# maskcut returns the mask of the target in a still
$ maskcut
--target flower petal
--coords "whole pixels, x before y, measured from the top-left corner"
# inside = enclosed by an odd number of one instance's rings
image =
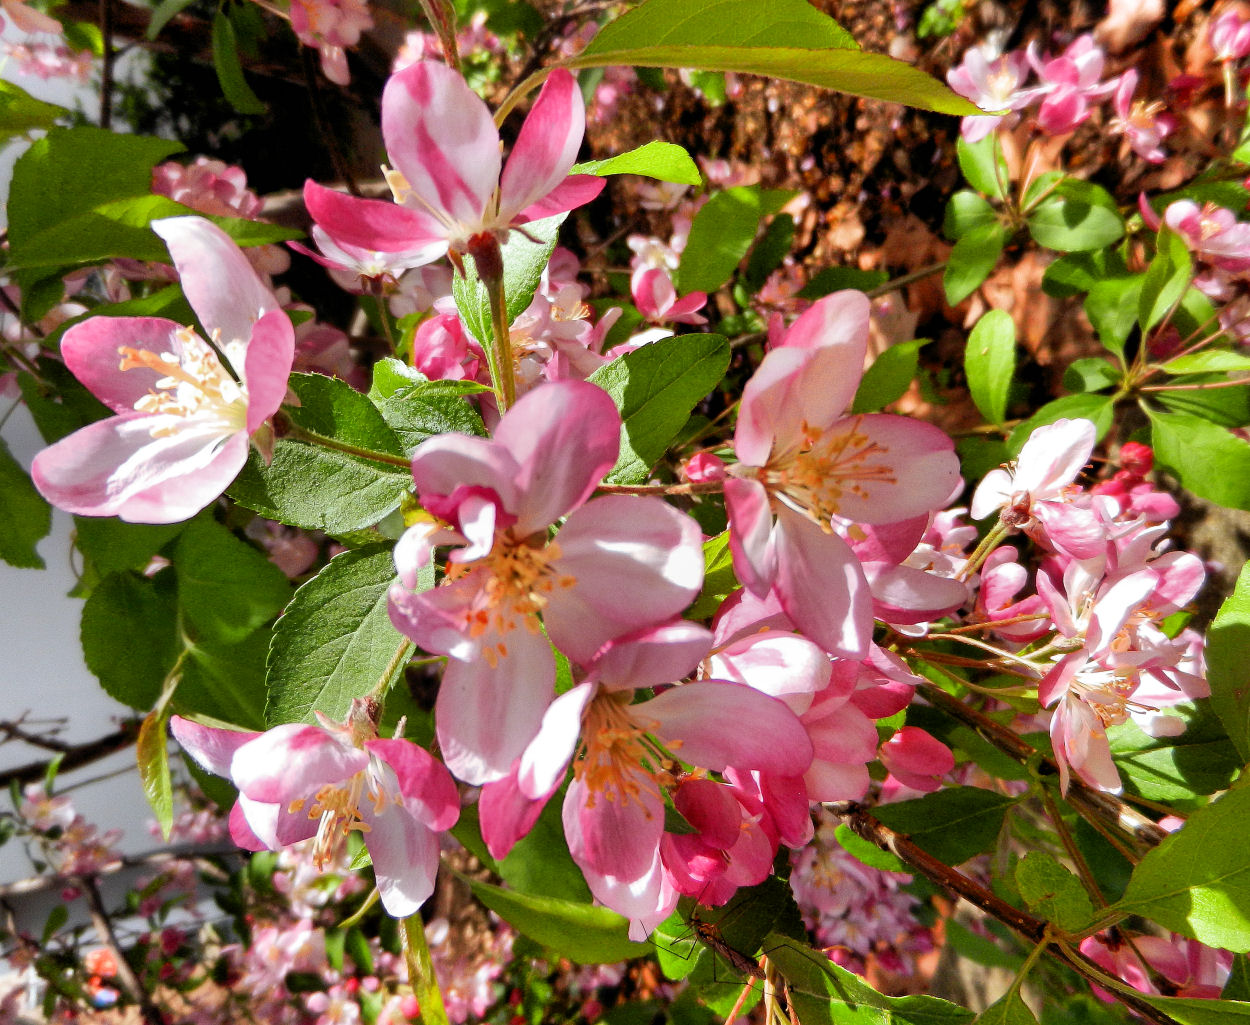
[[[304,185],[304,202],[311,216],[335,242],[384,253],[401,252],[416,266],[435,261],[448,251],[448,228],[442,221],[424,210],[408,208],[392,202],[354,197],[329,189],[309,180]]]
[[[325,785],[343,782],[369,766],[369,756],[364,750],[354,747],[318,726],[294,723],[272,728],[237,750],[231,763],[231,778],[240,791],[252,801],[277,804],[284,807],[292,801],[308,797]]]
[[[286,313],[280,310],[273,310],[261,317],[253,327],[245,359],[244,379],[248,392],[248,402],[246,426],[249,435],[277,411],[285,397],[294,357],[295,341],[294,330]]]
[[[426,827],[403,806],[389,803],[380,814],[366,802],[359,809],[362,821],[370,828],[364,835],[372,862],[381,902],[391,916],[402,918],[416,913],[433,892],[439,860],[439,844],[437,834]]]
[[[426,750],[408,740],[397,738],[365,741],[365,750],[375,755],[391,769],[395,776],[398,789],[411,813],[430,830],[445,831],[451,828],[459,817],[460,805],[458,789],[444,765]]]
[[[170,730],[176,741],[202,768],[215,775],[229,778],[231,761],[237,749],[260,735],[255,732],[223,729],[205,726],[174,714],[170,719]]]
[[[574,76],[566,70],[558,68],[552,71],[524,122],[505,167],[499,185],[500,197],[499,208],[500,220],[507,224],[517,214],[550,193],[567,177],[581,145],[585,129],[584,101]]]
[[[730,526],[730,546],[735,572],[745,589],[761,599],[770,591],[777,574],[777,558],[773,535],[773,515],[767,490],[760,481],[729,477],[724,483],[724,494]]]
[[[133,412],[138,401],[156,389],[156,382],[165,375],[144,365],[122,371],[119,348],[128,347],[161,355],[167,353],[180,356],[181,349],[176,340],[177,333],[183,330],[182,325],[162,318],[95,316],[72,326],[65,333],[61,342],[61,355],[67,367],[87,389],[116,413],[125,414]]]

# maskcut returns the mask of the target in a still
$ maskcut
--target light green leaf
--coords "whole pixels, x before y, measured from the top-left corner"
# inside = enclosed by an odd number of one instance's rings
[[[226,11],[219,9],[214,14],[212,28],[212,51],[214,67],[225,98],[240,113],[254,115],[265,114],[267,107],[252,90],[244,75],[239,55],[235,26]]]
[[[1157,251],[1147,270],[1139,300],[1138,319],[1143,331],[1148,331],[1162,320],[1181,298],[1189,286],[1192,274],[1192,261],[1184,240],[1165,225],[1160,228],[1156,243]]]
[[[973,1025],[1037,1025],[1037,1019],[1022,999],[1017,988],[1011,987],[1001,998],[977,1015]]]
[[[1072,392],[1097,392],[1116,385],[1121,379],[1121,375],[1114,365],[1105,359],[1090,357],[1076,360],[1065,369],[1063,377],[1063,387]]]
[[[198,639],[207,638],[224,643],[239,642],[280,612],[291,596],[291,585],[284,573],[260,551],[234,536],[230,530],[208,517],[198,517],[189,523],[178,539],[173,555],[173,562],[178,575],[178,600],[188,626]]]
[[[1245,841],[1246,822],[1250,820],[1250,788],[1243,785],[1229,791],[1208,806],[1192,814],[1181,829],[1167,837],[1138,863],[1122,898],[1112,910],[1144,916],[1164,927],[1208,945],[1243,953],[1250,950],[1250,848]]]
[[[1048,854],[1040,851],[1031,851],[1016,864],[1015,881],[1022,897],[1033,912],[1070,934],[1079,932],[1092,922],[1094,911],[1090,897],[1077,877]]]
[[[1009,436],[1007,447],[1009,454],[1014,458],[1035,429],[1065,418],[1082,418],[1091,420],[1096,425],[1100,439],[1111,426],[1115,400],[1111,396],[1089,393],[1064,396],[1045,405],[1032,416],[1017,426]]]
[[[1009,169],[996,132],[991,132],[976,143],[969,143],[961,137],[957,140],[957,160],[966,181],[980,193],[994,199],[1005,200],[1010,183]]]
[[[846,851],[865,864],[875,869],[909,875],[911,871],[903,861],[891,852],[883,850],[875,844],[859,836],[848,825],[844,823],[837,826],[835,832],[835,839]]]
[[[971,397],[979,410],[989,423],[1000,424],[1005,420],[1007,403],[1011,381],[1015,367],[1015,327],[1010,314],[1003,310],[991,310],[980,318],[970,334],[965,348],[964,365]]]
[[[396,575],[390,546],[374,545],[342,553],[334,558],[316,577],[301,586],[274,628],[268,663],[266,718],[268,725],[315,721],[314,711],[320,711],[333,719],[344,720],[353,698],[362,697],[378,688],[385,674],[394,677],[406,661],[399,649],[408,643],[389,621],[387,592]],[[427,586],[433,585],[432,570]]]
[[[621,174],[636,174],[662,181],[697,186],[702,184],[702,177],[697,166],[684,148],[678,145],[658,140],[654,140],[635,149],[611,158],[577,164],[570,169],[570,174],[590,174],[602,176]]]
[[[148,41],[154,41],[167,23],[175,16],[191,5],[196,0],[162,0],[153,11],[145,34]]]
[[[1174,706],[1169,712],[1185,723],[1184,731],[1174,736],[1150,736],[1130,720],[1107,731],[1112,753],[1127,790],[1148,800],[1164,802],[1178,808],[1194,807],[1197,803],[1196,795],[1209,795],[1226,789],[1244,764],[1215,711],[1206,700]]]
[[[853,37],[834,21],[804,0],[648,0],[602,28],[584,50],[585,55],[657,45],[776,46],[859,49]]]
[[[159,826],[164,840],[168,842],[173,822],[173,792],[167,745],[167,726],[170,715],[170,702],[179,683],[177,675],[171,675],[167,679],[155,707],[144,717],[139,729],[136,742],[137,763],[142,788]]]
[[[24,568],[44,568],[45,564],[35,547],[37,542],[48,535],[51,527],[51,508],[34,487],[29,476],[11,454],[5,441],[0,438],[0,520],[3,524],[0,534],[0,558],[11,565]]]
[[[518,231],[510,232],[502,247],[504,292],[509,324],[529,307],[556,243],[560,226],[568,215],[563,214],[527,223],[524,234]],[[489,299],[486,288],[477,275],[472,257],[464,255],[465,276],[456,274],[453,280],[453,295],[463,323],[476,340],[487,345],[492,337],[492,322]]]
[[[726,597],[739,586],[734,570],[728,530],[708,539],[703,544],[705,566],[704,583],[699,597],[686,614],[691,620],[702,620],[714,614]]]
[[[977,854],[990,849],[996,841],[1007,811],[1017,803],[1016,799],[973,787],[962,786],[939,790],[922,798],[873,807],[872,814],[893,830],[906,834],[925,851],[950,865],[961,864]]]
[[[610,909],[545,897],[519,893],[470,878],[469,884],[480,901],[528,938],[579,964],[613,963],[650,954],[653,948],[649,945],[628,940],[628,920]]]
[[[570,855],[564,833],[562,819],[563,793],[561,790],[549,800],[531,829],[497,865],[498,875],[508,887],[517,892],[581,904],[591,904],[591,893],[582,873]]]
[[[943,284],[948,304],[955,306],[970,295],[985,281],[996,265],[1008,238],[1008,231],[997,221],[970,228],[958,239],[949,256],[947,266],[943,274]]]
[[[1220,349],[1193,353],[1170,360],[1161,366],[1166,373],[1177,375],[1199,373],[1242,372],[1250,371],[1250,356],[1238,352]]]
[[[52,128],[58,119],[71,113],[65,108],[36,99],[16,85],[6,81],[0,81],[0,139],[7,139],[16,135],[23,135],[33,130]]]
[[[1026,222],[1032,236],[1039,245],[1062,252],[1097,250],[1116,241],[1124,234],[1124,222],[1112,196],[1099,186],[1078,179],[1066,178],[1028,214]]]
[[[953,194],[944,212],[943,232],[951,241],[956,241],[974,229],[997,223],[998,214],[985,198],[977,193],[967,190],[962,190]]]
[[[1250,1025],[1250,1003],[1226,999],[1210,999],[1162,997],[1139,993],[1136,997],[1164,1014],[1178,1025]]]
[[[603,388],[613,399],[622,417],[621,453],[615,466],[605,479],[610,483],[636,483],[644,480],[689,418],[692,408],[719,382],[727,369],[731,352],[724,336],[710,334],[689,334],[660,340],[639,348],[596,370],[587,380]]]
[[[1232,594],[1223,603],[1208,632],[1205,655],[1211,692],[1211,704],[1224,726],[1243,763],[1250,763],[1250,675],[1245,671],[1250,662],[1250,562],[1243,566]]]
[[[851,406],[851,413],[856,414],[879,411],[902,396],[916,377],[920,348],[929,343],[930,339],[917,339],[895,344],[884,350],[865,371]]]
[[[1169,413],[1147,409],[1153,427],[1152,442],[1157,462],[1176,475],[1184,487],[1198,496],[1231,508],[1250,510],[1250,444],[1221,427],[1197,416]]]
[[[1127,339],[1137,322],[1139,299],[1145,280],[1145,274],[1125,275],[1111,276],[1096,282],[1090,287],[1083,306],[1102,344],[1123,360],[1124,348]]]

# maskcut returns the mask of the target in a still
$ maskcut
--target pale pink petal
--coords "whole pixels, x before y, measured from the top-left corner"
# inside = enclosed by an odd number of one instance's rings
[[[761,598],[769,592],[776,577],[777,569],[777,558],[773,535],[773,516],[767,491],[760,481],[730,477],[724,483],[724,494],[729,520],[731,553],[737,578],[750,593]]]
[[[168,353],[178,356],[181,348],[176,344],[176,334],[184,328],[173,321],[158,318],[94,316],[69,328],[61,340],[61,355],[67,367],[82,384],[116,413],[125,414],[134,411],[135,403],[156,389],[156,382],[165,375],[145,365],[122,371],[119,349],[127,347],[160,355]]]
[[[975,489],[970,505],[969,514],[972,519],[982,519],[1009,504],[1015,491],[1012,474],[1004,468],[995,468],[987,473]]]
[[[367,752],[342,741],[318,726],[293,723],[272,728],[237,750],[232,760],[230,776],[240,792],[253,801],[285,806],[293,800],[307,798],[325,785],[343,781],[368,767],[369,759]]]
[[[543,714],[554,695],[555,666],[550,647],[544,636],[517,629],[507,636],[508,653],[493,669],[483,658],[470,663],[451,660],[445,670],[436,703],[437,733],[445,764],[459,779],[476,785],[505,777],[541,727]]]
[[[433,892],[439,861],[439,843],[437,835],[412,816],[405,808],[390,803],[380,814],[367,801],[359,805],[360,818],[369,827],[364,836],[371,859],[382,905],[392,917],[402,918],[416,913]]]
[[[744,387],[734,438],[734,451],[738,460],[747,466],[764,466],[776,450],[777,454],[797,451],[804,441],[801,433],[802,417],[795,394],[800,379],[807,373],[813,356],[805,349],[780,348],[769,352]]]
[[[550,564],[556,581],[575,580],[571,586],[557,586],[550,594],[543,618],[553,642],[574,660],[588,665],[606,641],[668,619],[682,611],[697,595],[704,579],[701,533],[695,521],[657,498],[611,495],[598,498],[575,510],[555,538],[561,555]]]
[[[814,694],[829,685],[831,668],[828,656],[812,642],[798,635],[769,631],[742,639],[712,655],[708,661],[708,675],[715,679],[722,679],[744,684],[785,702],[795,713],[801,715],[811,705]]]
[[[279,304],[272,293],[262,282],[245,255],[223,230],[201,217],[177,217],[154,220],[150,226],[164,240],[178,270],[183,291],[203,326],[211,334],[219,333],[218,344],[250,339],[254,323],[270,310],[279,310]]]
[[[391,76],[384,90],[382,101],[382,129],[388,154],[417,199],[435,215],[453,225],[453,240],[460,232],[469,235],[482,230],[484,216],[499,184],[500,163],[499,136],[488,108],[457,72],[438,62],[419,61]]]
[[[365,742],[365,749],[376,756],[394,772],[399,790],[409,811],[429,830],[446,831],[458,820],[460,808],[459,792],[447,769],[427,751],[407,739],[371,739]]]
[[[786,508],[779,510],[774,536],[777,551],[778,569],[775,587],[783,608],[800,631],[831,654],[849,658],[862,658],[867,651],[872,631],[871,594],[861,566],[847,544],[835,534],[827,534],[805,517]]]
[[[533,800],[551,793],[560,782],[580,742],[581,723],[586,709],[598,691],[594,683],[582,683],[556,698],[548,707],[543,715],[540,730],[523,754],[516,772],[516,779],[520,792]]]
[[[170,730],[178,744],[203,768],[214,775],[228,777],[234,752],[241,746],[260,735],[255,732],[221,729],[205,726],[174,714],[170,720]]]
[[[423,210],[407,208],[388,201],[362,198],[346,195],[319,185],[309,179],[304,186],[304,201],[310,215],[337,243],[385,253],[401,252],[416,266],[435,261],[448,251],[448,228],[438,218]]]
[[[294,356],[295,343],[294,330],[286,313],[275,309],[261,317],[253,328],[245,359],[244,380],[248,391],[247,430],[250,435],[280,407],[285,396]]]
[[[617,408],[606,392],[594,385],[578,381],[556,382],[526,393],[500,421],[492,441],[510,454],[518,466],[515,482],[519,497],[515,531],[521,535],[545,528],[561,516],[581,505],[617,461],[621,423]]]
[[[472,575],[422,592],[414,592],[400,582],[393,584],[388,592],[388,613],[393,626],[427,652],[445,655],[462,662],[477,658],[481,648],[480,638],[469,635],[467,622],[483,584],[481,574]]]
[[[1044,501],[1032,503],[1032,513],[1038,524],[1028,530],[1035,538],[1039,533],[1050,546],[1077,559],[1084,560],[1096,558],[1105,552],[1108,544],[1107,526],[1094,510],[1061,502]]]
[[[627,795],[615,791],[603,792],[592,790],[576,777],[569,785],[562,813],[570,853],[582,870],[625,879],[636,879],[647,871],[658,848],[664,825],[664,803],[653,781],[639,770],[630,781],[637,783],[638,789]]]
[[[426,500],[432,496],[439,498],[454,495],[457,490],[478,487],[494,492],[506,510],[515,515],[522,502],[517,486],[521,470],[508,451],[491,439],[480,438],[450,433],[430,438],[418,447],[412,459],[412,471],[419,500]]]
[[[1155,592],[1150,596],[1149,603],[1155,615],[1164,618],[1188,604],[1202,587],[1206,574],[1205,566],[1199,557],[1189,552],[1174,551],[1166,552],[1151,563],[1150,568],[1159,576]]]
[[[552,71],[524,122],[499,181],[499,218],[504,223],[548,194],[568,176],[582,142],[585,126],[584,102],[576,80],[568,70],[558,68]]]
[[[545,807],[550,793],[534,800],[527,797],[519,789],[516,778],[519,761],[508,776],[483,785],[478,802],[478,809],[482,839],[492,857],[499,860],[507,856],[517,841],[529,833]]]
[[[183,463],[182,474],[170,476],[129,497],[115,512],[124,521],[146,523],[178,522],[187,519],[216,500],[235,478],[247,460],[248,442],[245,433],[239,432],[231,437],[214,453],[212,446],[205,446],[195,459]]]
[[[581,206],[596,198],[606,185],[606,179],[592,175],[573,175],[568,177],[538,201],[530,205],[513,217],[511,223],[516,224],[523,224],[561,214]]]
[[[593,669],[594,675],[606,689],[637,689],[667,684],[681,680],[693,672],[711,646],[712,634],[702,626],[685,620],[678,620],[652,629],[644,629],[611,642],[596,659]]]
[[[963,582],[906,566],[888,566],[877,563],[863,566],[872,594],[875,617],[890,623],[911,624],[937,619],[954,611],[969,600],[969,590]]]
[[[655,719],[660,724],[656,732],[668,742],[681,742],[674,750],[683,761],[718,771],[730,766],[740,769],[757,769],[785,776],[799,776],[811,765],[812,747],[808,735],[794,713],[782,702],[746,686],[725,682],[701,681],[672,688],[633,709],[637,720]]]
[[[900,563],[913,553],[923,537],[931,518],[929,513],[925,512],[908,519],[876,524],[860,522],[855,533],[864,535],[861,540],[857,537],[848,539],[858,558],[864,563],[875,562]]]
[[[1029,492],[1035,501],[1059,496],[1061,489],[1072,482],[1088,460],[1096,441],[1097,429],[1091,421],[1083,419],[1062,419],[1034,430],[1019,452],[1012,490]]]

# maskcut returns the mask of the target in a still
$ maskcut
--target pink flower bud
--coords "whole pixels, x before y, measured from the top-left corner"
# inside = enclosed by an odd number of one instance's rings
[[[881,746],[880,757],[882,762],[893,776],[902,784],[916,790],[930,792],[940,789],[940,777],[954,769],[954,756],[950,749],[922,729],[905,725]]]
[[[1127,442],[1121,448],[1118,459],[1120,467],[1137,477],[1143,477],[1153,469],[1153,452],[1150,446],[1135,442]]]
[[[709,452],[700,452],[690,458],[682,468],[682,475],[687,481],[696,482],[724,480],[726,474],[724,461]]]

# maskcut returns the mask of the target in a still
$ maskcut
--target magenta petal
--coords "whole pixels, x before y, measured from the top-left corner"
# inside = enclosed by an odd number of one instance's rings
[[[831,654],[848,658],[862,658],[867,652],[872,630],[871,594],[861,566],[846,542],[834,534],[827,534],[801,514],[782,507],[778,514],[775,536],[778,558],[776,590],[783,608],[800,631]]]
[[[211,334],[220,331],[219,344],[247,340],[251,335],[253,324],[269,311],[279,309],[279,304],[237,245],[225,232],[201,217],[177,217],[152,221],[151,228],[164,240],[178,270],[183,291],[204,327]]]
[[[571,514],[554,541],[561,553],[551,566],[555,578],[576,581],[572,587],[557,587],[551,593],[543,618],[553,643],[577,662],[588,665],[606,641],[670,618],[682,611],[698,594],[703,578],[702,534],[694,520],[656,498],[612,495],[595,499]]]
[[[294,800],[308,797],[327,784],[341,783],[369,766],[369,756],[365,751],[347,744],[320,727],[302,724],[284,724],[269,730],[236,751],[231,767],[231,778],[242,793],[254,801],[285,806]]]
[[[389,803],[380,813],[367,803],[362,803],[359,810],[362,819],[369,828],[365,835],[382,904],[390,915],[400,918],[415,914],[433,892],[439,859],[439,843],[436,833],[427,828],[403,807]]]
[[[458,819],[460,808],[459,792],[447,769],[429,752],[408,740],[397,738],[365,741],[365,749],[375,755],[395,773],[399,789],[410,812],[428,829],[442,832],[450,829]]]
[[[170,730],[176,741],[202,768],[217,776],[229,777],[231,762],[235,750],[260,735],[255,732],[222,729],[205,726],[174,714],[170,720]]]
[[[94,316],[66,330],[61,342],[61,355],[67,367],[82,384],[116,413],[126,414],[134,411],[135,403],[156,388],[156,382],[164,375],[153,369],[138,367],[124,371],[120,369],[122,358],[118,349],[128,347],[160,355],[166,353],[180,354],[180,348],[176,343],[176,334],[184,328],[173,321],[156,318]]]
[[[800,776],[811,763],[812,745],[800,721],[783,702],[742,685],[716,681],[702,681],[675,687],[632,709],[637,720],[656,719],[660,724],[657,732],[684,762],[719,771],[729,766],[740,769],[757,769],[785,776]]]
[[[492,669],[483,658],[469,663],[451,660],[446,667],[436,703],[437,734],[446,765],[460,779],[476,785],[505,777],[539,730],[542,717],[554,694],[555,666],[548,641],[540,634],[532,634],[522,627],[507,636],[508,654]]]
[[[425,211],[407,208],[387,201],[354,197],[329,189],[309,180],[304,186],[304,201],[309,213],[336,243],[350,245],[378,252],[402,252],[424,263],[434,262],[447,251],[448,229],[441,221]]]
[[[511,455],[519,468],[515,481],[520,500],[514,511],[519,519],[513,530],[520,536],[542,529],[584,502],[618,458],[621,418],[610,396],[597,386],[577,381],[552,383],[526,393],[497,425],[493,442]]]
[[[507,856],[517,841],[529,833],[548,801],[550,793],[531,800],[518,788],[516,777],[517,765],[513,770],[509,776],[483,785],[478,803],[478,811],[482,837],[492,857],[499,860]]]
[[[773,515],[767,490],[760,481],[730,477],[724,483],[724,493],[730,528],[730,544],[735,572],[739,580],[750,593],[761,598],[769,592],[776,577],[777,561],[775,546],[773,542]]]
[[[545,196],[524,209],[512,219],[512,224],[523,224],[555,216],[584,205],[596,198],[606,185],[606,179],[593,175],[572,175],[564,180]]]
[[[506,224],[517,214],[548,194],[565,179],[575,160],[583,138],[585,126],[584,102],[575,78],[568,70],[558,68],[552,71],[524,122],[500,179],[499,215]]]
[[[498,133],[486,104],[473,92],[459,74],[441,63],[421,60],[391,76],[382,97],[382,130],[388,153],[416,197],[439,218],[464,230],[465,237],[482,230],[484,217],[498,186],[501,160]]]
[[[254,325],[245,359],[244,378],[248,392],[247,431],[250,435],[278,410],[285,396],[294,356],[295,340],[293,327],[285,312],[274,310],[266,314]]]

